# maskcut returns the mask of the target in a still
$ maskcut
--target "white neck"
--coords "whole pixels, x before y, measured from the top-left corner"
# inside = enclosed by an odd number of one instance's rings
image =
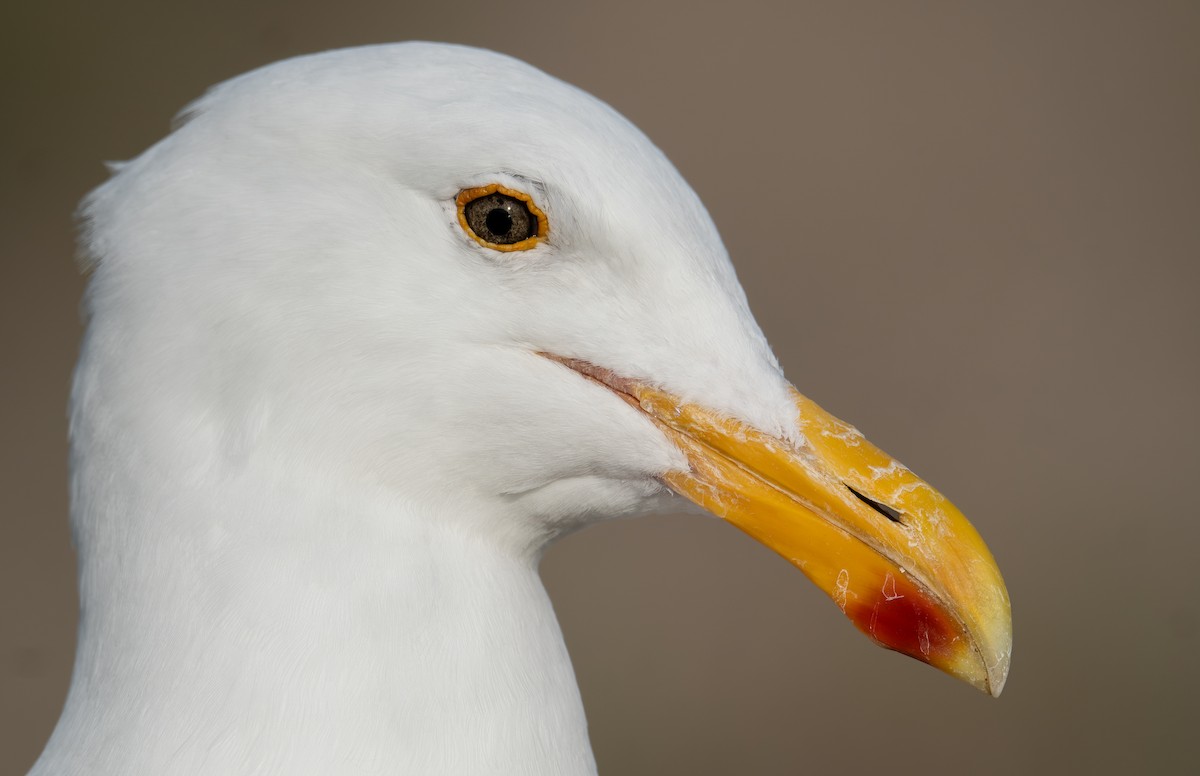
[[[75,671],[65,711],[33,774],[594,774],[582,706],[560,630],[536,570],[536,557],[474,539],[454,516],[423,513],[380,494],[339,493],[315,481],[261,472],[231,476],[212,466],[174,472],[132,450],[115,451],[112,437],[85,431],[75,436],[74,519],[80,550],[81,623]],[[106,442],[88,450],[91,436]]]

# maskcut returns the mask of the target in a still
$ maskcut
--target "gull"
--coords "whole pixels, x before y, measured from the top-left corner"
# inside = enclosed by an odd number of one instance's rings
[[[172,133],[116,172],[82,204],[87,323],[70,403],[72,530],[78,552],[81,617],[72,683],[60,720],[32,774],[593,774],[596,768],[569,655],[536,568],[548,544],[595,521],[689,508],[725,519],[794,563],[867,636],[998,696],[1007,676],[1011,639],[1008,593],[987,548],[959,511],[927,483],[791,387],[757,325],[713,222],[676,169],[638,129],[599,100],[510,57],[466,47],[408,42],[328,52],[273,64],[219,85],[185,110]]]

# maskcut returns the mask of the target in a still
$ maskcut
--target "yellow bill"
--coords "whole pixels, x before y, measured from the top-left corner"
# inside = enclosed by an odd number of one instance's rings
[[[1011,615],[1007,591],[997,567],[982,539],[955,506],[897,461],[868,442],[857,430],[832,416],[798,392],[794,393],[803,443],[794,445],[703,407],[687,404],[657,388],[623,379],[584,363],[557,359],[610,388],[651,417],[688,458],[691,470],[665,474],[663,480],[676,492],[737,526],[793,563],[830,596],[857,627],[882,646],[907,654],[957,677],[994,696],[999,696],[1007,677],[1011,647]]]

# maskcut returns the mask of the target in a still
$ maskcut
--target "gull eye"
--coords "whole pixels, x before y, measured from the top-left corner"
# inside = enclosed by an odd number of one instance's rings
[[[548,223],[545,215],[527,194],[495,184],[462,190],[457,196],[458,220],[464,231],[484,247],[502,251],[529,250],[548,234]]]

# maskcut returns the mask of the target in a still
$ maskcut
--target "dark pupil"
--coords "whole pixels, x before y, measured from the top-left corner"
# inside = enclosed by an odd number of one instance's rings
[[[513,220],[511,215],[503,208],[494,208],[487,214],[485,223],[489,231],[498,236],[507,236],[513,226]]]
[[[498,193],[494,193],[474,200],[465,205],[464,212],[468,224],[475,235],[487,242],[499,245],[511,245],[533,237],[538,233],[538,218],[530,212],[525,202],[519,199]]]

